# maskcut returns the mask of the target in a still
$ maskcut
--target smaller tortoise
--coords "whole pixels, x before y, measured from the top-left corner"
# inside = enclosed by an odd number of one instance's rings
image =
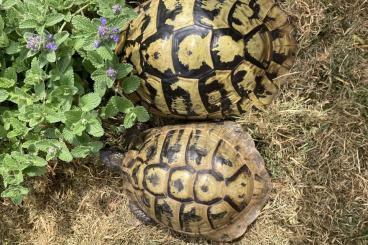
[[[177,232],[183,234],[202,237],[208,240],[226,242],[232,241],[243,235],[248,227],[257,217],[268,198],[271,187],[271,182],[263,161],[250,136],[246,133],[235,122],[223,122],[219,123],[204,123],[169,126],[151,129],[144,132],[139,143],[134,144],[135,148],[124,154],[110,150],[101,151],[101,159],[105,166],[121,171],[125,181],[123,186],[129,196],[131,211],[142,221],[152,220]]]

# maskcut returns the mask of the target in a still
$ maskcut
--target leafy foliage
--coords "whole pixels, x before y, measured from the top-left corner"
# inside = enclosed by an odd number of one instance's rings
[[[114,52],[119,33],[136,14],[123,1],[113,0],[28,0],[0,0],[0,174],[3,184],[1,197],[11,199],[16,203],[20,203],[22,199],[29,191],[24,182],[27,178],[45,174],[49,160],[58,160],[69,162],[76,158],[83,158],[100,150],[103,145],[98,139],[105,134],[101,121],[121,114],[125,115],[122,122],[126,128],[132,127],[137,121],[144,122],[150,118],[144,107],[136,106],[117,90],[127,94],[134,92],[140,85],[139,78],[131,74],[133,67],[129,64],[120,63]],[[122,80],[122,89],[117,89],[117,80]],[[109,90],[116,94],[110,98],[106,95]]]

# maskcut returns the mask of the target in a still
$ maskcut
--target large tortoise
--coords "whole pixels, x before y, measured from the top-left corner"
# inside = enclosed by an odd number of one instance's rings
[[[143,84],[136,94],[139,99],[150,108],[151,112],[162,116],[189,119],[220,118],[229,118],[233,116],[238,116],[254,107],[262,109],[272,101],[279,89],[279,79],[276,83],[274,79],[288,72],[294,61],[297,46],[291,34],[293,29],[286,14],[271,0],[152,0],[146,2],[140,10],[137,18],[131,22],[127,31],[122,34],[121,41],[117,47],[116,51],[124,61],[131,62],[139,76],[143,78]]]
[[[124,177],[124,186],[131,202],[132,211],[142,220],[151,219],[160,224],[170,228],[177,232],[193,236],[201,236],[209,240],[218,241],[231,241],[243,235],[248,227],[259,215],[261,209],[267,200],[271,185],[270,179],[260,155],[256,149],[253,140],[234,122],[223,122],[221,123],[203,123],[167,126],[160,128],[149,129],[141,135],[141,142],[135,143],[133,149],[124,154],[111,150],[106,150],[101,153],[102,162],[109,167],[121,171]]]

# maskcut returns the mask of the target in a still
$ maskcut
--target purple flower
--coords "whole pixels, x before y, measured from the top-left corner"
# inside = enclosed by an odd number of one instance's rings
[[[101,45],[101,41],[99,40],[95,40],[94,45],[95,48],[99,48]]]
[[[119,35],[115,35],[117,34],[114,35],[113,34],[111,39],[116,43],[118,43],[120,39]]]
[[[41,42],[41,37],[38,35],[34,35],[30,37],[27,40],[27,42],[26,47],[31,50],[34,51],[35,51],[39,50],[41,45],[40,46]]]
[[[112,41],[116,43],[118,43],[120,38],[118,34],[120,32],[119,28],[115,27],[108,27],[107,24],[107,19],[103,17],[100,20],[101,24],[98,28],[97,35],[98,35],[98,39],[96,40],[94,44],[95,48],[99,48],[104,41]]]
[[[120,4],[116,4],[112,6],[112,10],[115,15],[119,15],[121,12],[122,8]]]
[[[113,80],[115,80],[117,75],[117,71],[111,67],[106,70],[106,75]]]
[[[110,31],[108,27],[106,26],[99,26],[98,30],[98,34],[101,39],[107,39],[109,37]]]
[[[57,50],[57,46],[55,42],[53,41],[49,41],[51,42],[47,42],[45,46],[45,48],[49,50],[50,51],[55,51]]]
[[[107,19],[103,17],[100,19],[100,21],[102,26],[106,26],[107,24]]]

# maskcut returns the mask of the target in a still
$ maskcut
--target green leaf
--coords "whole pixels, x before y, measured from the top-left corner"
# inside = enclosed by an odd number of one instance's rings
[[[10,42],[7,48],[6,49],[6,54],[10,55],[15,54],[20,52],[21,48],[21,47],[19,43],[14,41],[10,41]]]
[[[44,167],[48,165],[47,161],[44,159],[40,157],[31,155],[27,155],[27,157],[31,162],[33,166],[40,167]]]
[[[16,82],[14,80],[3,77],[0,77],[0,88],[10,88],[14,86]]]
[[[64,17],[64,15],[60,13],[50,13],[52,14],[48,14],[46,20],[46,27],[53,26],[62,21],[63,21]]]
[[[107,86],[106,82],[104,81],[95,81],[93,87],[94,85],[94,92],[98,94],[101,98],[102,97],[106,94]]]
[[[102,126],[100,121],[96,118],[90,121],[89,122],[87,128],[87,132],[91,135],[95,137],[102,137],[104,134],[104,130]]]
[[[30,167],[24,170],[24,173],[29,176],[32,177],[40,176],[44,175],[47,171],[47,168],[45,167],[39,167],[34,166]]]
[[[128,77],[123,80],[122,85],[123,90],[125,94],[130,94],[136,91],[139,87],[141,83],[141,79],[137,76],[133,75],[133,76]]]
[[[71,124],[79,122],[81,120],[83,112],[81,111],[77,111],[73,110],[75,111],[69,111],[65,112],[65,116],[66,122],[67,124]]]
[[[71,130],[74,135],[81,136],[86,129],[87,127],[87,123],[82,120],[72,125]]]
[[[9,95],[9,94],[6,90],[0,89],[0,103],[6,101],[4,100],[8,100],[7,99]]]
[[[137,120],[140,122],[147,122],[150,118],[149,114],[146,109],[142,106],[138,106],[136,107],[135,107],[133,111],[134,111],[135,115],[137,116]]]
[[[59,154],[58,158],[63,161],[67,162],[71,162],[73,159],[73,157],[71,153],[68,148],[64,142],[61,142],[62,148]]]
[[[17,73],[15,68],[13,67],[9,67],[7,68],[6,68],[3,75],[4,77],[12,80],[17,81]]]
[[[7,36],[4,32],[2,34],[0,31],[0,48],[5,48],[9,46],[9,38]]]
[[[127,113],[124,119],[124,127],[128,129],[134,126],[135,123],[137,119],[137,115],[132,111],[128,112],[130,113]]]
[[[0,31],[1,33],[4,29],[4,22],[2,16],[0,16]]]
[[[87,53],[87,57],[86,57],[92,64],[95,68],[99,68],[98,69],[103,67],[104,65],[104,61],[103,59],[97,52],[93,51],[88,51]]]
[[[102,84],[106,84],[104,85],[110,88],[113,86],[114,82],[106,75],[106,71],[103,69],[99,69],[94,72],[93,71],[91,78],[92,76],[93,81],[97,82],[95,83],[101,83],[97,86],[102,86]]]
[[[29,190],[26,188],[22,186],[18,185],[19,186],[11,186],[1,193],[1,197],[5,198],[9,198],[16,204],[20,204],[25,196],[29,193]]]
[[[116,116],[119,112],[121,112],[126,113],[126,112],[134,107],[133,103],[125,97],[113,96],[108,103],[106,107],[105,113],[107,118]]]
[[[86,17],[79,15],[76,16],[72,18],[72,24],[77,31],[85,33],[93,33],[93,34],[97,33],[97,26],[92,23],[91,20]]]
[[[102,46],[98,48],[97,51],[97,52],[103,59],[108,60],[112,60],[114,56],[113,57],[113,52],[105,47],[106,46]]]
[[[20,29],[33,29],[37,28],[39,24],[38,23],[36,20],[32,19],[26,19],[22,21],[19,26]]]
[[[72,153],[73,157],[78,158],[84,158],[88,156],[91,152],[89,147],[85,146],[78,146],[73,149],[72,148],[71,155]]]
[[[116,68],[118,73],[117,78],[117,79],[121,79],[126,77],[127,75],[131,73],[133,69],[132,65],[127,63],[122,63],[124,64],[119,64]]]
[[[52,52],[48,52],[46,55],[46,58],[48,62],[53,63],[56,61],[56,55],[55,51],[50,51]]]
[[[70,143],[73,143],[75,136],[71,130],[64,128],[62,135],[65,140]]]
[[[83,96],[80,101],[80,106],[83,111],[90,111],[96,108],[100,105],[101,101],[101,97],[98,94],[94,93],[90,93]]]
[[[1,124],[0,127],[0,138],[2,138],[6,137],[7,133],[7,132]]]
[[[54,37],[55,42],[57,46],[59,46],[67,40],[69,36],[69,33],[65,31],[61,31],[63,32],[57,33],[55,34]]]

